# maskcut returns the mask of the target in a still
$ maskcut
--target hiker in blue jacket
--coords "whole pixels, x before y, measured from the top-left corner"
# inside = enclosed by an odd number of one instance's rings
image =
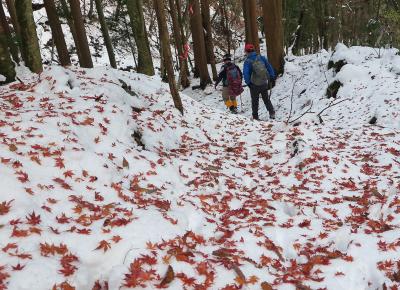
[[[259,119],[258,113],[259,103],[259,98],[260,94],[267,109],[269,113],[270,119],[275,119],[275,112],[268,93],[268,90],[272,81],[275,80],[276,76],[274,69],[264,56],[258,55],[256,52],[253,44],[245,44],[245,52],[247,53],[247,57],[244,64],[243,70],[243,74],[245,82],[250,90],[252,102],[252,113],[254,121]]]

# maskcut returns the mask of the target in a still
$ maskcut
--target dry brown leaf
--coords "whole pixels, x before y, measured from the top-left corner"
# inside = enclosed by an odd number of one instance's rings
[[[299,282],[296,286],[296,290],[312,290],[311,288],[307,286],[300,283]]]
[[[211,253],[215,256],[224,258],[226,257],[230,257],[231,255],[231,254],[223,249],[219,249],[214,251]]]
[[[273,290],[272,286],[267,282],[262,282],[261,285],[261,289],[264,290]]]
[[[11,144],[9,145],[9,149],[11,152],[15,152],[17,150],[17,146],[15,144]]]
[[[128,162],[124,157],[123,159],[123,163],[122,164],[124,168],[129,168],[129,163]]]
[[[240,279],[246,283],[246,278],[244,274],[241,270],[237,265],[232,265],[232,267],[235,272]]]
[[[396,272],[394,272],[392,279],[392,281],[399,282],[400,282],[400,270]]]
[[[165,287],[166,286],[173,281],[175,276],[174,271],[171,265],[169,265],[166,273],[163,279],[160,284],[161,287]]]

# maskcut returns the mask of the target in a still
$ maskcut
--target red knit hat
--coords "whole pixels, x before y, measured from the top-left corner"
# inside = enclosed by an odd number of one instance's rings
[[[247,43],[245,46],[245,52],[251,52],[255,50],[255,48],[253,44]]]

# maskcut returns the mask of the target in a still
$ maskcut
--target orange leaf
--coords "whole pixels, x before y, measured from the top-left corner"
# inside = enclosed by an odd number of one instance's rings
[[[94,118],[87,117],[84,121],[79,124],[83,125],[93,125],[94,119]]]
[[[262,282],[261,285],[261,289],[264,290],[273,290],[272,286],[270,284],[266,282]]]
[[[246,280],[247,284],[256,284],[259,280],[259,278],[257,276],[253,275],[252,276],[251,275],[247,281]]]

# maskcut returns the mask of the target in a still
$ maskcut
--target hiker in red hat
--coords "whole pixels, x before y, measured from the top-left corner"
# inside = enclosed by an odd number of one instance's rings
[[[236,97],[240,95],[243,91],[242,80],[243,77],[240,68],[231,61],[231,54],[226,54],[223,59],[224,63],[219,73],[218,78],[215,83],[215,89],[222,79],[223,87],[222,95],[225,105],[229,109],[231,113],[236,114],[238,113],[237,106],[238,108]]]
[[[269,113],[271,119],[275,119],[275,112],[268,93],[271,83],[275,78],[276,74],[271,64],[267,61],[266,57],[260,55],[256,53],[255,48],[253,44],[245,44],[245,52],[247,53],[247,57],[244,63],[243,73],[245,81],[250,90],[252,102],[252,114],[254,120],[258,120],[259,98],[260,94],[265,105]]]

